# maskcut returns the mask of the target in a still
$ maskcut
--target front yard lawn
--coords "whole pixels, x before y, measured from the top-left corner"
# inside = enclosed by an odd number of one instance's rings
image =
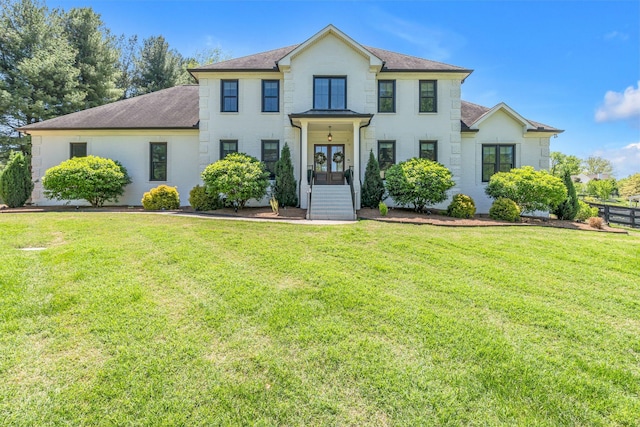
[[[0,215],[0,415],[1,425],[399,425],[637,425],[640,415],[640,239],[637,234],[623,235],[534,227],[447,228],[363,221],[353,225],[321,226],[217,220],[161,215],[72,212]]]

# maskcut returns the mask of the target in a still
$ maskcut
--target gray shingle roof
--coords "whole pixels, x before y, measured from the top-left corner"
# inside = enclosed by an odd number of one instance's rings
[[[461,131],[469,131],[471,126],[483,116],[491,110],[491,108],[482,106],[466,101],[461,101]],[[525,118],[533,127],[537,128],[533,132],[537,131],[546,132],[563,132],[562,130],[537,122]]]
[[[24,126],[18,130],[25,132],[36,130],[96,129],[197,129],[199,122],[199,92],[197,84],[174,87],[96,107],[44,121]]]

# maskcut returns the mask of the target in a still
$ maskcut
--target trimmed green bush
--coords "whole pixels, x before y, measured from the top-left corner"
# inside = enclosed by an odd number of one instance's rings
[[[380,171],[379,164],[372,151],[370,151],[369,159],[365,169],[364,182],[362,188],[361,199],[363,207],[375,208],[384,199],[385,191],[384,183],[380,175]]]
[[[159,185],[158,187],[152,188],[149,192],[145,192],[141,201],[144,209],[147,210],[170,210],[179,209],[180,203],[179,194],[176,187],[172,187],[165,185]]]
[[[206,190],[204,186],[197,185],[190,190],[189,201],[190,205],[194,210],[199,211],[204,211],[215,210],[221,208],[223,204],[218,195],[210,195]]]
[[[383,202],[380,202],[379,205],[379,211],[381,215],[382,216],[386,216],[388,213],[388,209],[387,205]]]
[[[471,218],[475,215],[476,211],[475,203],[471,197],[463,194],[456,194],[453,198],[447,209],[447,215],[452,217],[459,218]]]
[[[567,198],[556,207],[553,212],[557,217],[558,219],[565,220],[573,220],[576,216],[579,209],[578,198],[575,189],[569,170],[565,170],[563,176],[563,181],[567,189]]]
[[[0,198],[8,207],[20,207],[24,205],[31,195],[34,185],[31,178],[28,159],[24,156],[22,152],[11,152],[7,165],[0,170]]]
[[[298,205],[297,184],[294,175],[293,163],[292,165],[290,150],[286,142],[281,151],[280,159],[276,162],[275,169],[275,182],[273,190],[273,195],[278,202],[279,206],[285,207],[289,206],[294,207]]]
[[[125,187],[132,182],[126,169],[117,161],[96,156],[87,156],[85,157],[75,157],[65,161],[47,170],[42,181],[45,196],[59,200],[86,200],[94,207],[100,207],[110,201],[117,202],[119,197],[123,194]]]
[[[507,198],[499,198],[495,200],[490,208],[489,213],[490,218],[498,220],[502,220],[512,222],[518,222],[520,218],[520,209],[516,203],[512,200]]]
[[[593,208],[585,202],[579,199],[578,203],[579,207],[578,212],[575,217],[574,220],[581,222],[587,221],[589,218],[598,216],[598,208],[594,207]]]

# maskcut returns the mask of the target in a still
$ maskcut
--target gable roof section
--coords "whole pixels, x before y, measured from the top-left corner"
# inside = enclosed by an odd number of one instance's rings
[[[199,124],[199,89],[197,85],[184,85],[170,88],[69,114],[48,120],[24,126],[17,130],[27,133],[31,131],[42,130],[103,129],[197,129]]]
[[[564,131],[551,126],[530,120],[523,117],[505,103],[500,103],[492,108],[489,108],[465,101],[462,101],[461,110],[461,131],[472,132],[478,131],[478,126],[484,121],[498,111],[503,110],[514,119],[522,124],[526,128],[527,132],[542,132],[561,133]]]

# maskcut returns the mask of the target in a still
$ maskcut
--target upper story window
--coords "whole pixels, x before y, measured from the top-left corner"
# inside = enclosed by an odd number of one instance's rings
[[[437,81],[433,80],[420,80],[419,85],[419,91],[420,103],[419,112],[437,112]]]
[[[224,159],[228,154],[233,153],[237,153],[238,151],[238,141],[236,140],[221,140],[220,143],[220,159]]]
[[[87,143],[82,142],[84,143],[70,143],[70,158],[77,157],[86,157],[87,155]]]
[[[167,181],[167,142],[152,142],[150,145],[150,181]]]
[[[378,112],[395,112],[395,80],[379,80],[378,83]]]
[[[262,80],[262,112],[279,112],[279,80]]]
[[[419,157],[434,161],[437,161],[437,141],[420,141]]]
[[[238,80],[221,80],[221,112],[238,112]]]
[[[279,140],[262,140],[262,162],[264,162],[266,168],[270,175],[269,179],[275,179],[275,166],[279,158]]]
[[[488,182],[493,174],[497,172],[508,172],[515,167],[515,145],[482,145],[482,182]]]
[[[347,94],[346,85],[346,77],[314,77],[314,109],[335,110],[342,110],[346,109],[346,98]]]

